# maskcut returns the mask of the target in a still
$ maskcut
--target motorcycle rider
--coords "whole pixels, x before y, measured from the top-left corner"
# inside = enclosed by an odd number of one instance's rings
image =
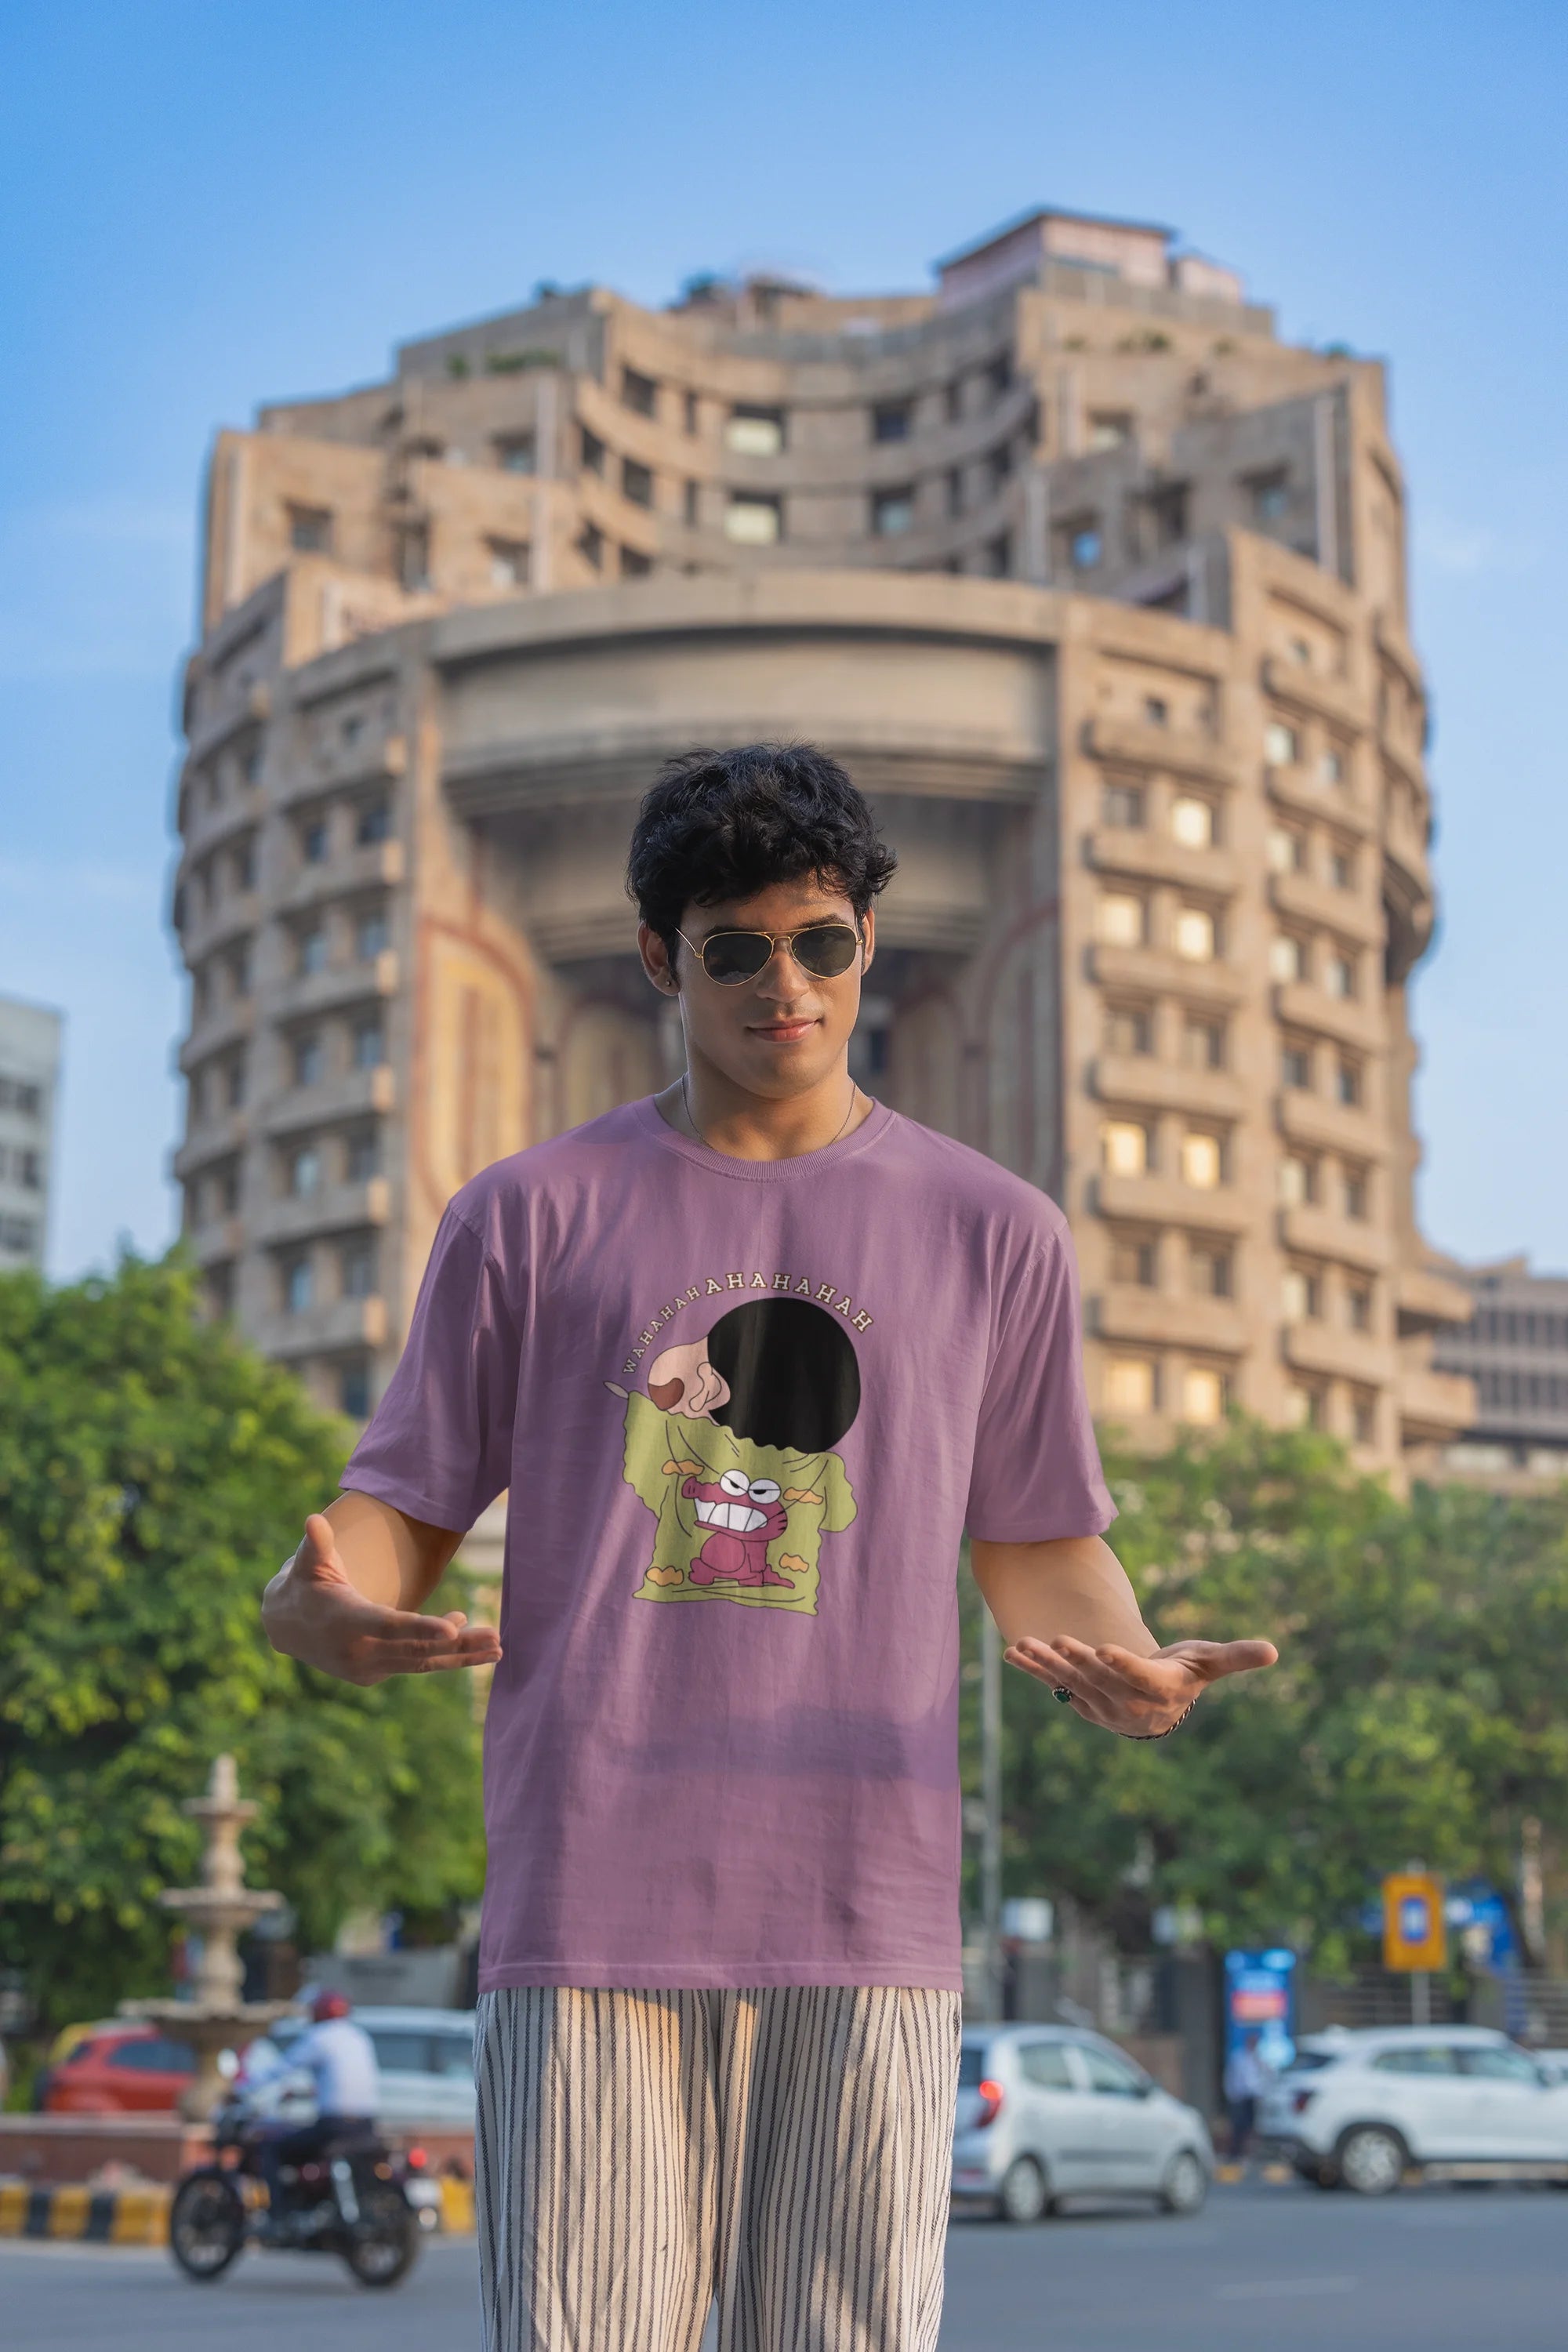
[[[341,1991],[323,1990],[311,2002],[312,2026],[287,2049],[287,2069],[308,2071],[313,2081],[317,2113],[310,2124],[278,2136],[268,2133],[259,2148],[259,2165],[268,2195],[268,2235],[280,2235],[282,2214],[281,2170],[285,2165],[300,2165],[320,2156],[331,2142],[368,2136],[374,2131],[379,2099],[379,2076],[374,2049],[369,2035],[352,2020],[352,2004]]]

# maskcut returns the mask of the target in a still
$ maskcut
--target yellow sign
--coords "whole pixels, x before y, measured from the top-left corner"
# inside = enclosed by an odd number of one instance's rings
[[[1443,1883],[1430,1873],[1405,1872],[1388,1874],[1383,1882],[1384,1937],[1384,1966],[1391,1971],[1439,1971],[1447,1965]]]

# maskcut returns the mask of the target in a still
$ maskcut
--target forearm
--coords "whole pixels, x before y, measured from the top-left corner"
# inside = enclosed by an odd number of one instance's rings
[[[351,1491],[340,1495],[321,1515],[329,1524],[338,1592],[346,1600],[391,1611],[420,1612],[462,1541],[459,1533],[419,1522],[369,1496]],[[331,1611],[324,1610],[321,1578],[312,1570],[320,1557],[308,1537],[267,1586],[262,1600],[262,1624],[274,1649],[335,1672],[339,1628]]]
[[[1139,1656],[1152,1656],[1160,1645],[1143,1622],[1131,1582],[1113,1551],[1101,1537],[1095,1536],[1030,1544],[1005,1544],[972,1540],[972,1566],[976,1585],[1007,1644],[1030,1636],[1048,1641],[1067,1636],[1095,1647],[1113,1643]]]

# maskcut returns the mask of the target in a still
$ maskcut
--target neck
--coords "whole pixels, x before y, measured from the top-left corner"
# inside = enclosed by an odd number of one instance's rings
[[[685,1077],[655,1097],[665,1122],[725,1156],[752,1160],[784,1160],[819,1150],[862,1124],[873,1106],[849,1077],[846,1055],[810,1089],[781,1098],[763,1097],[741,1087],[700,1054],[693,1053]]]

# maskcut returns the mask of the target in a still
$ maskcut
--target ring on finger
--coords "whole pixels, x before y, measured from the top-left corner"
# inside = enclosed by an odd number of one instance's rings
[[[1053,1686],[1053,1696],[1059,1703],[1069,1703],[1073,1696],[1072,1691],[1066,1685],[1058,1685]]]

